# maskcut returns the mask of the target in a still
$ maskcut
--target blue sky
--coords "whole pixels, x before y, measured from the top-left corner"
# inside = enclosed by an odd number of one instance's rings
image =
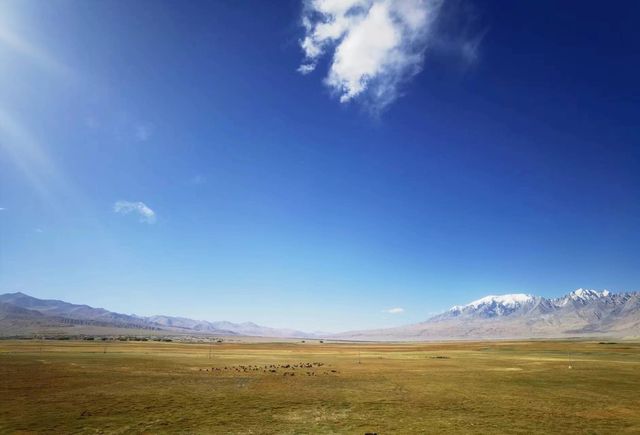
[[[640,158],[638,119],[640,114],[638,2],[630,2],[479,2],[367,1],[347,12],[319,3],[283,2],[71,1],[4,1],[0,5],[0,293],[17,291],[145,315],[163,313],[211,320],[252,321],[269,325],[328,331],[398,325],[424,320],[433,313],[490,294],[524,292],[553,297],[579,287],[638,290],[640,278]]]

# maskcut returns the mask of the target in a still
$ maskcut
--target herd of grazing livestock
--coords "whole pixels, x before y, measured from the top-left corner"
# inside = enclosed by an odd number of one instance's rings
[[[227,373],[231,372],[244,373],[258,372],[276,374],[282,369],[286,370],[281,374],[284,376],[296,376],[296,371],[301,375],[316,376],[315,370],[325,366],[323,362],[300,363],[292,364],[276,364],[254,365],[239,365],[219,367],[204,368],[200,368],[199,371],[215,373]],[[334,369],[324,369],[321,373],[325,375],[338,373],[338,371]]]

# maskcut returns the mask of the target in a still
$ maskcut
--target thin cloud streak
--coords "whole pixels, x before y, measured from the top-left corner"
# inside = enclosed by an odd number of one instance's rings
[[[120,200],[115,203],[112,210],[116,213],[125,215],[128,214],[133,213],[138,215],[140,222],[144,223],[153,224],[156,220],[156,216],[155,212],[144,203],[139,201],[137,202],[124,201]]]
[[[399,307],[393,307],[395,308],[391,308],[384,310],[385,313],[392,314],[400,314],[404,313],[405,310],[403,308]]]

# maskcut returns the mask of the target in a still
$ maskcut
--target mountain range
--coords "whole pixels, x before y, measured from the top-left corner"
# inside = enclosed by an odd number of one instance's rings
[[[207,321],[163,315],[145,317],[116,313],[103,309],[56,300],[42,300],[19,292],[0,295],[0,336],[17,336],[51,332],[67,334],[160,334],[169,335],[176,334],[294,338],[326,338],[348,340],[410,340],[415,341],[460,339],[593,337],[599,336],[640,337],[640,292],[613,293],[608,291],[577,289],[564,296],[552,299],[525,294],[490,295],[465,305],[458,305],[423,322],[399,327],[373,330],[353,331],[336,334],[309,333],[297,330],[272,328],[250,322],[238,323],[223,321]]]
[[[376,330],[354,331],[338,334],[338,338],[364,340],[429,340],[454,339],[521,338],[543,338],[601,336],[634,337],[640,336],[640,292],[612,293],[606,290],[602,291],[578,289],[564,296],[552,299],[525,294],[491,295],[461,306],[456,306],[423,322],[406,326]]]
[[[19,335],[52,332],[68,334],[83,333],[155,334],[184,334],[269,337],[279,338],[292,337],[305,337],[311,334],[289,329],[279,329],[262,326],[251,322],[235,323],[224,321],[213,322],[161,315],[147,317],[115,313],[102,308],[94,308],[87,305],[79,305],[57,300],[43,300],[18,292],[0,295],[0,335]]]

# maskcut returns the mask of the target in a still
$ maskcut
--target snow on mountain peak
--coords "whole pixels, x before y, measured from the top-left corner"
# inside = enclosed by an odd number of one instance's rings
[[[571,301],[583,303],[594,300],[607,297],[611,295],[611,292],[607,290],[600,291],[589,289],[578,288],[567,295],[563,297],[556,299],[556,305],[560,306],[564,306]]]
[[[465,306],[470,307],[476,308],[482,305],[486,304],[490,304],[494,302],[497,304],[503,305],[511,307],[533,300],[533,296],[526,294],[519,293],[519,294],[494,295],[490,295],[477,300],[470,303]]]
[[[514,308],[534,300],[534,296],[527,294],[520,293],[516,294],[494,295],[487,296],[462,306],[454,306],[449,310],[453,312],[458,312],[462,310],[471,308],[476,309],[482,306],[494,304],[508,308]]]
[[[607,297],[611,293],[607,290],[599,291],[595,290],[579,288],[570,293],[569,297],[574,300],[581,299],[581,300],[594,299],[602,297]]]
[[[535,302],[540,302],[546,307],[553,306],[559,308],[569,305],[582,306],[589,303],[610,297],[613,294],[607,290],[598,291],[596,290],[579,288],[566,295],[552,300],[522,293],[499,295],[489,295],[474,301],[465,305],[456,305],[443,314],[451,316],[468,315],[487,317],[510,315],[523,310],[526,311],[535,307]]]

